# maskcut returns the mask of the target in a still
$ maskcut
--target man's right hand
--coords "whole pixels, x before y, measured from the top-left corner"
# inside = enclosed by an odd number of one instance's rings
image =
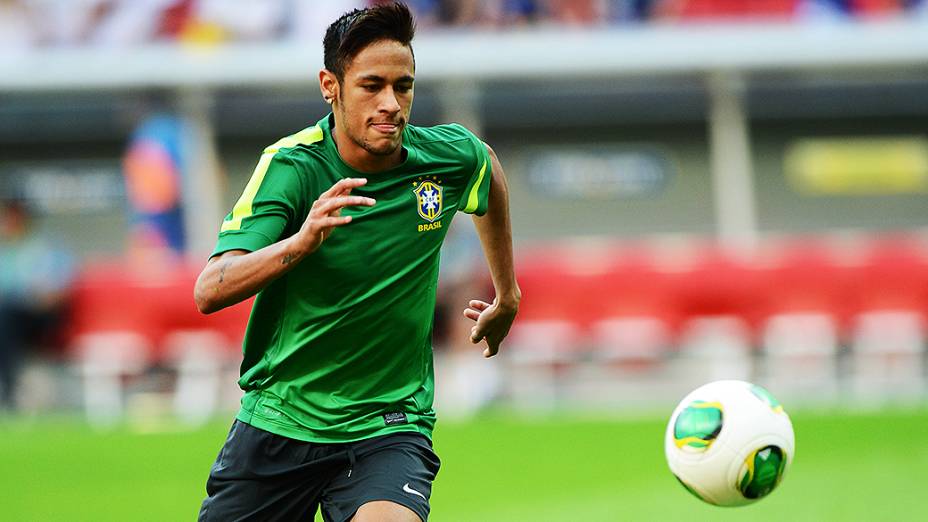
[[[298,243],[298,248],[306,255],[315,251],[336,228],[351,222],[352,216],[341,216],[341,209],[350,206],[372,206],[377,202],[373,199],[361,196],[350,196],[351,191],[366,184],[367,180],[363,178],[344,178],[336,183],[329,189],[320,195],[318,199],[314,202],[306,220],[294,240]]]

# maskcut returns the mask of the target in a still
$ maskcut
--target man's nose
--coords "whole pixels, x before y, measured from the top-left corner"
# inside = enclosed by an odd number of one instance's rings
[[[380,105],[379,110],[390,113],[398,113],[401,108],[396,96],[395,91],[391,88],[386,88],[380,98]]]

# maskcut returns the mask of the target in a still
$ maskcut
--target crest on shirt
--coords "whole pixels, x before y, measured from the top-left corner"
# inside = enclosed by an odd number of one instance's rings
[[[426,179],[418,183],[414,184],[415,187],[413,191],[417,199],[417,210],[419,215],[427,221],[432,222],[439,218],[443,208],[442,188],[436,180]]]

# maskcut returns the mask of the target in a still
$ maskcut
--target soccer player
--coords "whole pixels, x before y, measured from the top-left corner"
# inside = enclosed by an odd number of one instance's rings
[[[441,464],[430,443],[434,425],[431,335],[441,243],[456,211],[473,214],[495,288],[494,302],[470,301],[463,314],[474,322],[470,341],[485,342],[484,356],[495,356],[516,315],[521,296],[513,270],[507,182],[495,153],[463,126],[453,124],[424,128],[408,124],[414,90],[413,19],[406,6],[396,3],[348,12],[329,27],[324,38],[324,68],[319,74],[321,93],[333,111],[319,122],[266,148],[242,195],[221,226],[218,243],[195,288],[196,305],[207,314],[257,294],[244,341],[240,385],[245,392],[238,415],[210,473],[199,520],[310,520],[320,506],[325,521],[427,521],[432,483]]]

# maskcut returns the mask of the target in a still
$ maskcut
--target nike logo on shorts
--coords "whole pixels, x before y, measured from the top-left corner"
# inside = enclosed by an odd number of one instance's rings
[[[410,487],[408,482],[402,487],[403,491],[404,491],[411,494],[416,495],[427,501],[427,498],[421,493],[411,488]]]

